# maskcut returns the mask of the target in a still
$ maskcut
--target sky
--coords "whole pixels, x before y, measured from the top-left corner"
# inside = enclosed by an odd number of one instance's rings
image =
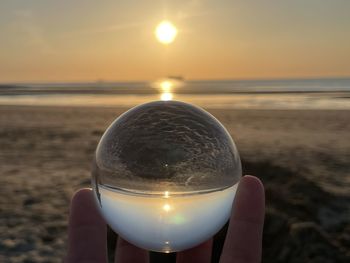
[[[181,0],[165,1],[153,0],[133,1],[47,0],[1,0],[0,5],[0,82],[66,82],[103,80],[108,81],[131,81],[152,80],[171,75],[180,75],[187,79],[254,79],[277,78],[350,77],[350,0],[233,0],[229,1]],[[164,19],[171,21],[178,29],[178,34],[174,42],[168,45],[160,44],[154,36],[155,26]]]

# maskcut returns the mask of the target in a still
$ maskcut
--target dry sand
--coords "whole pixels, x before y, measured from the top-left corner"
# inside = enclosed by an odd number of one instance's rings
[[[349,162],[350,150],[350,111],[316,111],[220,110],[209,111],[225,125],[235,140],[242,157],[245,172],[256,175],[262,179],[266,187],[267,209],[264,237],[264,262],[350,262],[350,166]],[[111,122],[126,109],[110,108],[76,108],[0,106],[0,238],[0,262],[60,262],[65,253],[67,220],[70,198],[75,190],[90,185],[90,165],[94,150],[101,135]],[[224,229],[216,237],[214,260],[217,259],[224,234]],[[151,258],[159,260],[159,255],[154,254]]]

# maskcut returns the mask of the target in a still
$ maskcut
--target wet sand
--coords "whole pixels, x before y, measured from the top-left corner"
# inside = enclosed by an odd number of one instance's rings
[[[263,262],[349,262],[350,258],[350,111],[294,110],[210,110],[212,114],[222,121],[233,137],[241,154],[245,173],[254,174],[262,179],[266,188],[267,210],[264,238]],[[67,219],[70,198],[77,189],[90,186],[90,166],[94,150],[101,135],[111,122],[126,109],[116,108],[48,107],[0,106],[0,233],[0,262],[60,262],[65,252]],[[214,262],[218,257],[220,247],[224,234],[224,229],[216,237],[214,252]],[[159,261],[159,254],[151,256]]]

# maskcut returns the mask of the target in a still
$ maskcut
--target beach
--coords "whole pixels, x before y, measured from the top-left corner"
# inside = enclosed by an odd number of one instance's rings
[[[263,262],[349,262],[350,258],[350,115],[348,110],[287,110],[211,109],[210,113],[220,120],[231,134],[241,155],[244,173],[258,176],[265,184],[267,212],[264,231]],[[128,109],[115,107],[0,106],[0,233],[0,262],[61,262],[66,250],[67,228],[67,220],[70,199],[75,191],[84,187],[90,187],[90,169],[94,151],[103,132],[115,118]],[[213,261],[217,260],[224,236],[224,228],[215,238]]]

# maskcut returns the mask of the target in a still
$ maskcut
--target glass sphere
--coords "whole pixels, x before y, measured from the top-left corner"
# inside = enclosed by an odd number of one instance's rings
[[[92,172],[92,181],[95,197],[99,208],[107,223],[124,239],[137,246],[148,250],[162,252],[175,252],[196,246],[213,236],[228,220],[237,185],[242,173],[239,154],[231,137],[222,124],[212,115],[200,108],[186,103],[175,101],[156,101],[137,106],[124,113],[113,122],[103,135],[97,147]]]

